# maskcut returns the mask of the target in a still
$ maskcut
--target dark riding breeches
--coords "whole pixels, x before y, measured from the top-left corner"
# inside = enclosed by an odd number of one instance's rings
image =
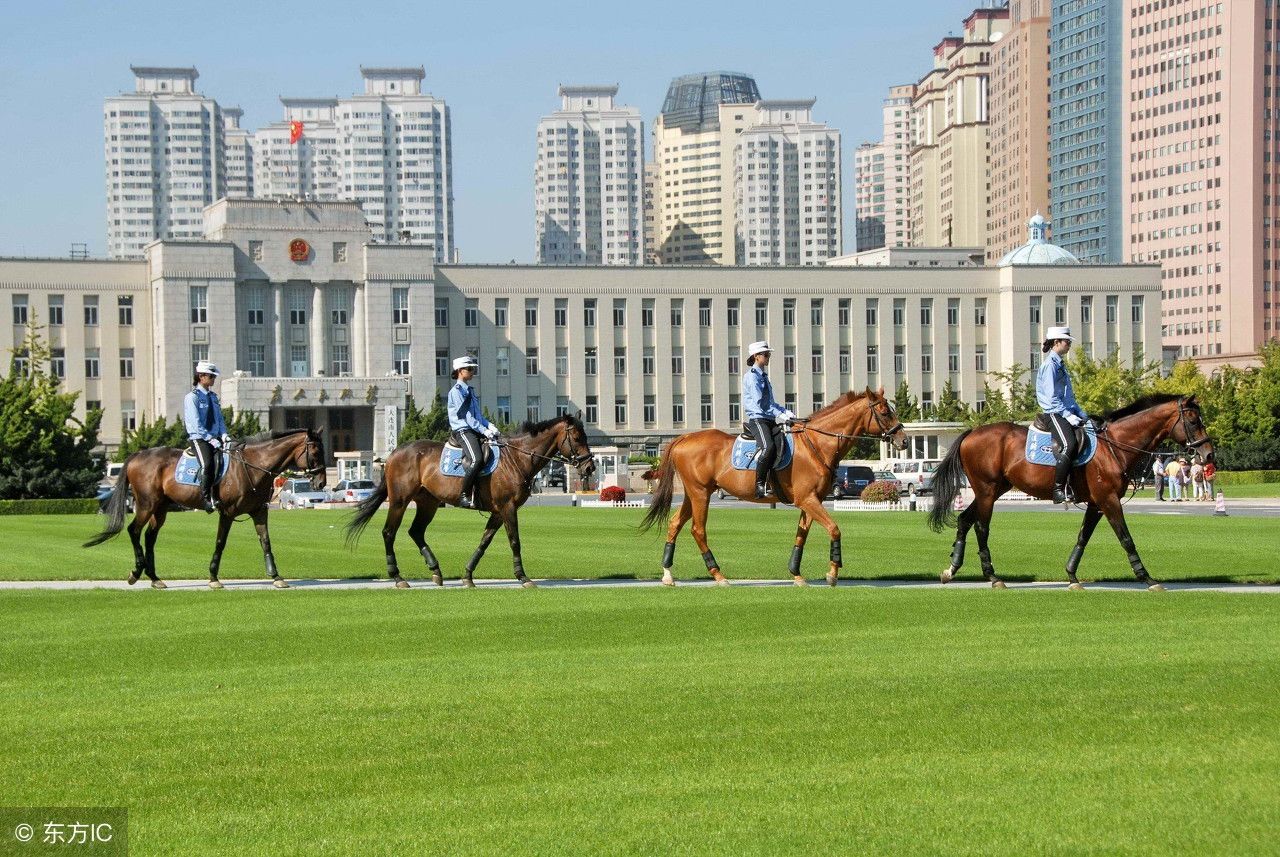
[[[474,485],[484,464],[484,445],[478,433],[469,429],[462,429],[454,432],[453,436],[455,441],[464,450],[464,457],[463,462],[466,469],[463,479],[462,494],[466,496],[471,496]]]
[[[1070,477],[1070,472],[1079,451],[1075,427],[1061,414],[1047,414],[1043,415],[1050,426],[1055,442],[1055,480],[1057,485],[1065,486]]]
[[[207,441],[201,440],[193,440],[191,444],[201,465],[202,470],[201,481],[201,490],[204,497],[211,499],[213,486],[221,463],[220,458],[221,453]]]
[[[767,482],[770,472],[773,467],[780,449],[781,437],[781,427],[772,419],[756,418],[747,422],[746,426],[749,432],[755,440],[760,450],[756,465],[756,484],[762,484]]]

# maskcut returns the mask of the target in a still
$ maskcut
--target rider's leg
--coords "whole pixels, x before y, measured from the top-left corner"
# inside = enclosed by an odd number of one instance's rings
[[[463,446],[468,463],[463,480],[459,505],[465,508],[475,508],[474,499],[474,487],[484,462],[483,448],[478,435],[472,430],[462,430],[456,433]]]
[[[756,484],[756,498],[764,498],[769,492],[768,483],[769,475],[774,463],[777,449],[772,432],[765,419],[753,419],[748,424],[750,430],[757,443],[759,450],[756,466],[755,480]]]
[[[1074,427],[1061,414],[1048,414],[1047,418],[1052,428],[1055,439],[1055,481],[1053,499],[1055,503],[1067,503],[1067,489],[1077,452],[1077,447]]]
[[[201,490],[206,512],[212,512],[215,507],[212,496],[213,485],[218,464],[218,460],[213,447],[205,440],[193,440],[192,446],[201,465],[202,470],[201,481]]]

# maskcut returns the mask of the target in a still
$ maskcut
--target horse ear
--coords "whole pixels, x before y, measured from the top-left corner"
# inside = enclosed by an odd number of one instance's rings
[[[885,398],[885,391],[883,385],[880,385],[878,389],[878,394],[881,398]]]

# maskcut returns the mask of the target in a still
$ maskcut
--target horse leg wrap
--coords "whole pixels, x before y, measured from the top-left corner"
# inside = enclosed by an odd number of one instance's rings
[[[484,547],[478,547],[473,554],[466,566],[468,577],[478,565],[485,551]]]
[[[1067,562],[1066,570],[1070,576],[1074,578],[1085,548],[1083,544],[1077,544],[1071,553]]]
[[[520,557],[516,556],[513,561],[514,572],[516,577],[521,580],[526,579],[526,574]]]
[[[965,541],[957,539],[953,545],[953,549],[951,555],[951,569],[959,569],[963,563],[965,551]]]
[[[439,566],[438,561],[428,545],[424,544],[421,550],[423,556],[429,569],[434,572],[439,571]]]
[[[675,542],[667,542],[664,547],[662,559],[662,567],[665,569],[671,569],[673,564],[675,549]]]
[[[841,541],[837,539],[830,542],[830,563],[837,568],[842,567],[842,548]]]
[[[265,563],[267,576],[271,578],[275,578],[279,576],[273,555],[269,552],[265,554]]]
[[[789,567],[790,573],[794,576],[800,574],[801,562],[803,551],[803,546],[795,545],[790,558]]]
[[[701,555],[709,571],[710,570],[718,568],[718,564],[712,552],[708,550]]]

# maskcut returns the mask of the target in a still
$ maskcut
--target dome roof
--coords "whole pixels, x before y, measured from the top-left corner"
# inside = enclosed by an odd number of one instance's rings
[[[1048,242],[1047,237],[1049,222],[1038,212],[1028,221],[1029,239],[1027,243],[1006,254],[997,264],[1001,267],[1013,265],[1070,265],[1079,264],[1079,260],[1069,251]]]

